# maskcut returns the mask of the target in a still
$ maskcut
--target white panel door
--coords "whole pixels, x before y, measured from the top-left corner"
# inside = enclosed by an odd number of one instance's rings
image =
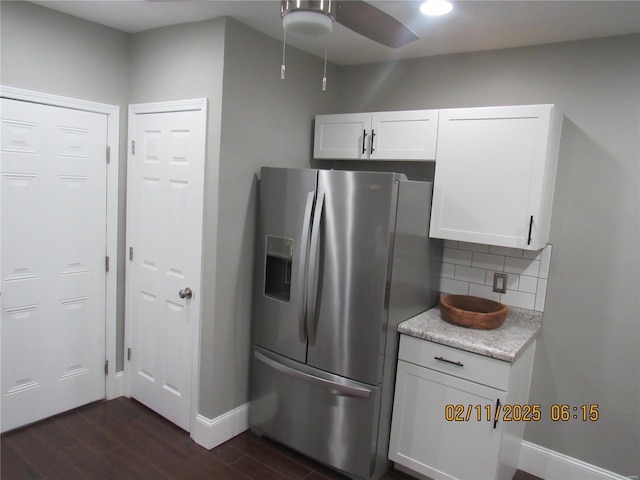
[[[130,157],[128,196],[128,242],[130,246],[129,279],[127,293],[130,357],[130,392],[133,397],[186,430],[190,431],[192,375],[200,319],[203,201],[206,115],[203,110],[156,113],[135,113],[135,105],[130,110],[130,136],[136,148]],[[184,295],[189,288],[193,296]]]
[[[106,166],[107,120],[106,115],[6,99],[2,99],[1,142],[2,155],[1,182],[2,371],[2,431],[6,431],[102,398],[105,394],[105,262],[106,240]]]

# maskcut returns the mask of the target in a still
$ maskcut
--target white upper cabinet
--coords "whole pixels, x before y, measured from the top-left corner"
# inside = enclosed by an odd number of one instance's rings
[[[449,109],[440,110],[437,143],[437,155],[430,232],[431,237],[532,250],[540,249],[547,245],[562,119],[562,114],[552,105]]]
[[[319,159],[405,160],[435,160],[438,122],[438,110],[416,110],[410,111],[343,114],[315,116],[314,158]]]
[[[371,128],[371,113],[354,113],[350,114],[318,115],[315,119],[314,140],[314,158],[319,159],[367,159],[369,154],[369,136]]]

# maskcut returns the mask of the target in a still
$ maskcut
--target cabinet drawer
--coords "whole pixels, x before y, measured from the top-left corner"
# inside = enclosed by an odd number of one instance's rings
[[[466,351],[401,334],[399,354],[399,359],[418,365],[505,391],[507,389],[511,364],[506,362]]]

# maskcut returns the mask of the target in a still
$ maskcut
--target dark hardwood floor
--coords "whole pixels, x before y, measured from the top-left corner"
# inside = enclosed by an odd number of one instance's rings
[[[36,480],[40,479],[71,480],[81,479],[96,480],[277,480],[285,479],[300,480],[345,480],[346,478],[278,444],[246,432],[209,451],[195,444],[187,433],[135,401],[124,398],[95,403],[18,430],[2,435],[0,452],[1,458],[0,479],[5,480]],[[408,475],[392,470],[384,476],[384,480],[412,480]],[[537,480],[534,476],[518,471],[512,480]]]

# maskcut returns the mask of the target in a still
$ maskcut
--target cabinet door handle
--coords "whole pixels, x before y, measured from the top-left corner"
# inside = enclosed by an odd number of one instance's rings
[[[495,412],[494,416],[493,429],[496,429],[498,420],[500,413],[500,402],[499,397],[496,401],[496,406],[494,412]]]
[[[370,143],[370,155],[372,155],[374,151],[374,147],[373,147],[375,135],[375,132],[372,128],[372,131]]]
[[[457,366],[461,367],[465,366],[460,362],[456,362],[449,360],[446,359],[442,357],[434,357],[434,359]]]
[[[527,245],[531,245],[532,230],[534,218],[532,214],[530,217],[529,228]]]
[[[366,152],[366,140],[367,134],[366,130],[367,129],[363,130],[363,134],[362,149],[362,154],[364,155]]]

